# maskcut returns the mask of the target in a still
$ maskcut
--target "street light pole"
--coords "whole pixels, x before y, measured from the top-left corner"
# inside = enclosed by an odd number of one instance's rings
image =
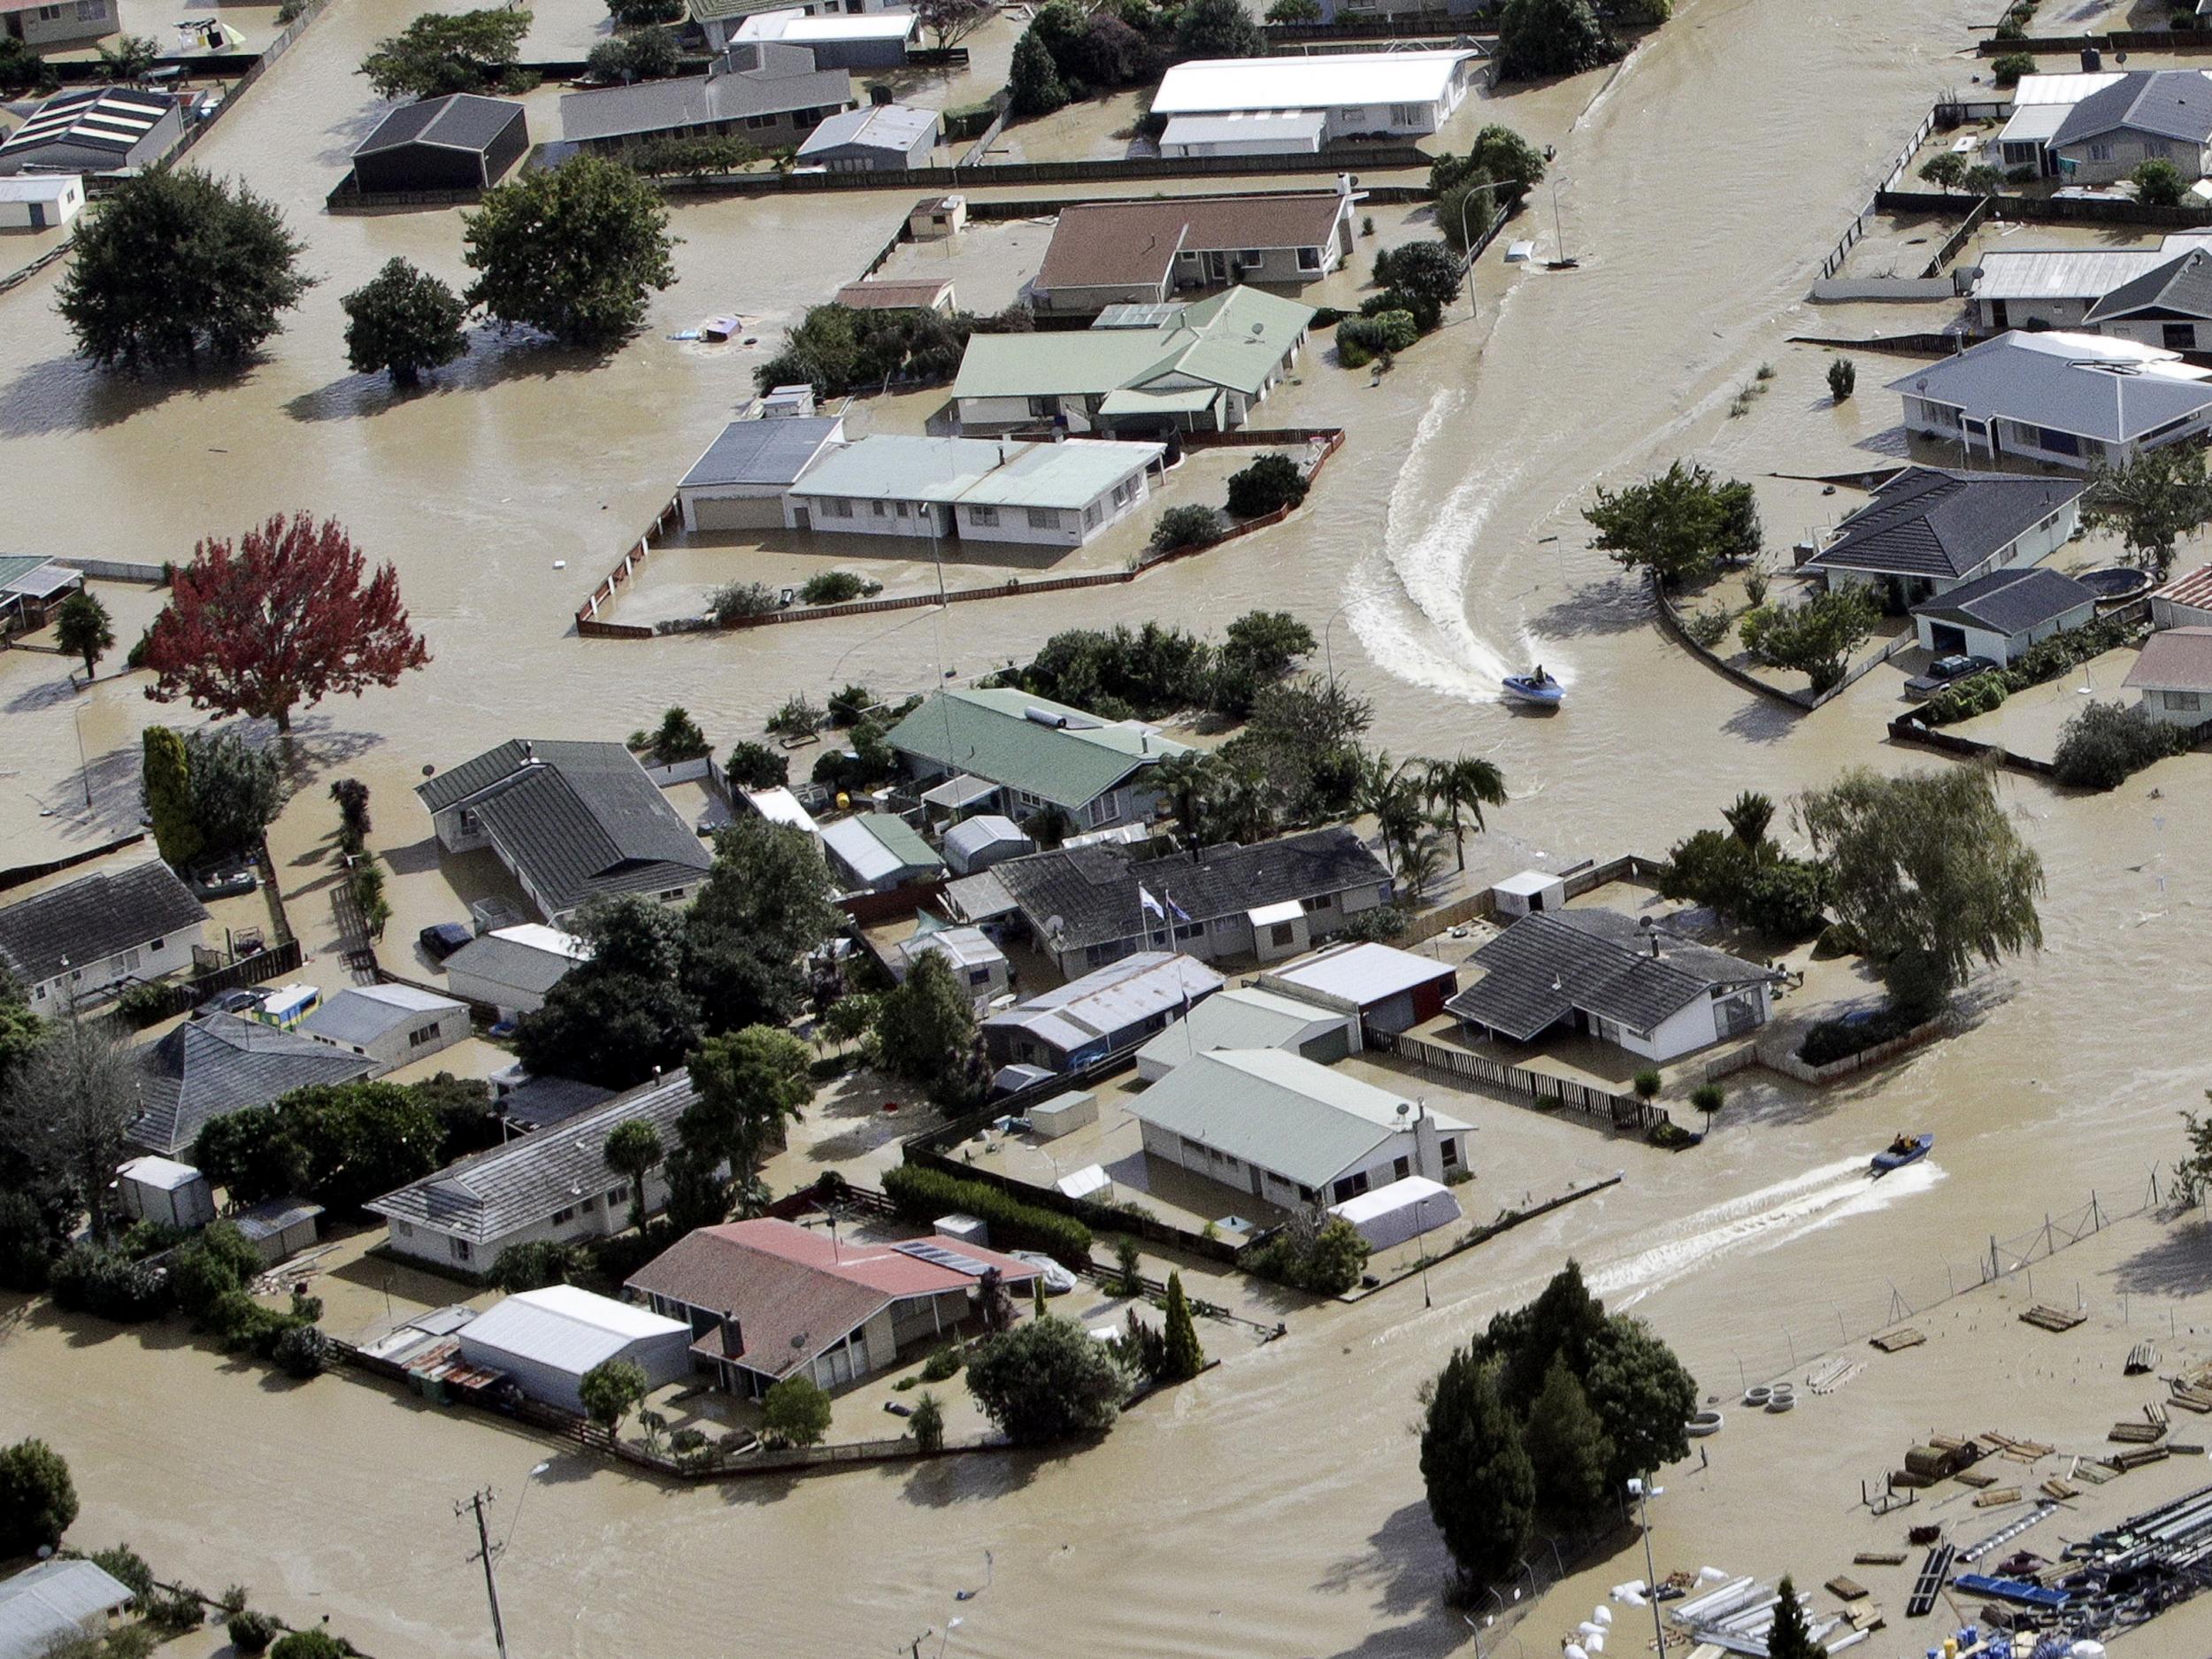
[[[1472,286],[1471,273],[1475,263],[1469,227],[1468,211],[1476,196],[1497,190],[1518,180],[1499,180],[1471,188],[1463,198],[1460,213],[1463,249],[1467,250],[1467,264],[1464,275],[1470,303],[1471,321],[1478,315]]]
[[[1324,639],[1325,658],[1329,680],[1332,689],[1335,687],[1336,679],[1333,668],[1332,634],[1334,623],[1340,618],[1352,602],[1348,600],[1339,605],[1333,612],[1325,626]]]
[[[1647,1479],[1632,1478],[1628,1484],[1631,1494],[1638,1498],[1647,1571],[1647,1589],[1653,1614],[1655,1632],[1655,1653],[1664,1659],[1665,1640],[1661,1616],[1648,1515],[1648,1500],[1651,1489]]]

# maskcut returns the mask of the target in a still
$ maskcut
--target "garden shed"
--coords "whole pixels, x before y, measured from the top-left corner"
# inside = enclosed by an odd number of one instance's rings
[[[641,1366],[651,1388],[679,1379],[688,1371],[691,1333],[687,1324],[572,1286],[557,1285],[511,1295],[462,1327],[457,1335],[462,1356],[471,1363],[505,1372],[529,1398],[580,1413],[580,1387],[584,1376],[601,1363],[621,1359]]]

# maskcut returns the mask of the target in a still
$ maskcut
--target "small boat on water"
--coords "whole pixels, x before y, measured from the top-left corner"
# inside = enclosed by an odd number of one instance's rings
[[[1882,1151],[1872,1157],[1870,1168],[1872,1175],[1878,1177],[1925,1156],[1932,1149],[1934,1138],[1932,1133],[1900,1134]]]
[[[1537,707],[1556,708],[1563,702],[1563,686],[1539,665],[1531,673],[1504,676],[1502,682],[1505,695],[1509,700]]]

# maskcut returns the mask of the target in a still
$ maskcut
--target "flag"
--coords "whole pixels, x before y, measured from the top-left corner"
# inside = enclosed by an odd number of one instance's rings
[[[1167,908],[1177,920],[1187,923],[1191,919],[1187,912],[1173,901],[1171,893],[1166,899]]]
[[[1164,920],[1166,913],[1160,901],[1146,887],[1141,884],[1138,895],[1142,910],[1148,914]]]

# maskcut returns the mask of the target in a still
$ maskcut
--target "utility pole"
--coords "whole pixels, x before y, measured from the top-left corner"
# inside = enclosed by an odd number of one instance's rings
[[[471,1559],[482,1561],[495,1642],[499,1659],[508,1659],[495,1572],[495,1553],[489,1542],[484,1507],[493,1497],[488,1486],[455,1505],[457,1518],[472,1510],[480,1540],[480,1549]]]

